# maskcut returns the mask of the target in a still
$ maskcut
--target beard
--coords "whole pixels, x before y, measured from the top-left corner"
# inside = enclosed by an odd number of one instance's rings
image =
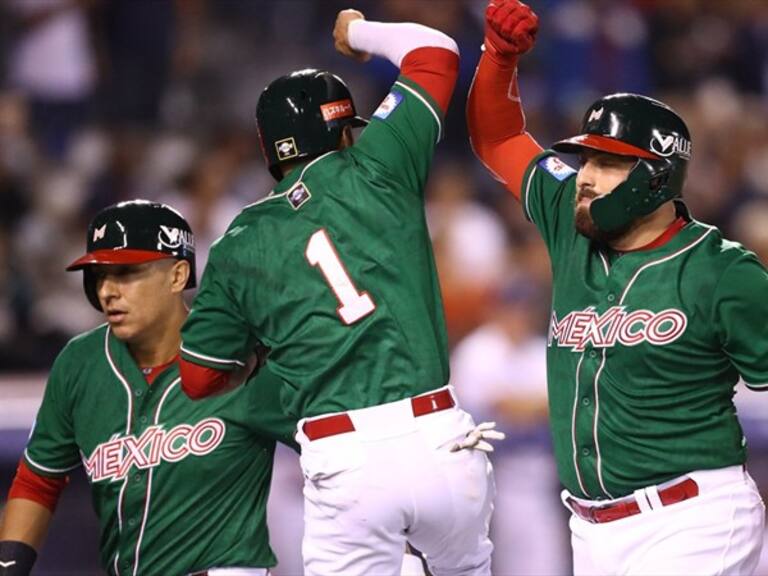
[[[589,205],[580,205],[580,200],[584,198],[594,198],[599,195],[589,192],[577,192],[576,198],[575,215],[575,227],[578,233],[593,241],[606,244],[610,244],[613,241],[625,235],[633,227],[634,221],[618,229],[610,231],[606,231],[597,227],[591,215]]]

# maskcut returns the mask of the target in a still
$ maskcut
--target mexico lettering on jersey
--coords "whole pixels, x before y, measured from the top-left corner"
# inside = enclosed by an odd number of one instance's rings
[[[559,347],[571,348],[575,352],[581,352],[589,345],[598,348],[610,348],[616,345],[633,346],[646,342],[659,347],[676,341],[685,331],[688,320],[683,311],[672,308],[655,313],[645,309],[628,311],[625,306],[613,306],[600,315],[593,306],[581,311],[572,311],[559,320],[555,311],[552,312],[548,340],[548,345],[552,346],[555,340]]]
[[[26,463],[39,475],[60,476],[82,464],[89,479],[92,496],[102,529],[100,551],[102,569],[110,574],[121,576],[144,574],[184,574],[212,566],[235,565],[266,567],[276,564],[269,546],[265,514],[274,446],[271,431],[295,431],[295,420],[284,414],[279,395],[283,382],[264,369],[249,384],[227,394],[197,402],[185,397],[179,386],[178,365],[171,365],[148,384],[126,345],[103,326],[73,339],[59,355],[50,373],[45,393],[25,454]],[[239,529],[237,539],[221,539],[221,517]],[[185,530],[168,530],[169,526],[184,524]]]
[[[676,212],[688,223],[666,242],[646,250],[619,253],[578,233],[575,227],[575,174],[548,150],[531,161],[524,176],[520,200],[526,216],[537,228],[551,256],[553,284],[547,355],[548,387],[553,444],[561,483],[574,495],[586,498],[618,498],[696,470],[721,468],[746,462],[745,439],[733,404],[734,386],[742,379],[750,388],[768,390],[768,357],[765,329],[768,313],[768,272],[751,251],[724,238],[717,228],[693,220],[682,202],[675,201]],[[661,143],[667,150],[678,146],[672,140]]]
[[[180,424],[167,431],[161,426],[152,426],[144,430],[140,436],[130,435],[112,438],[107,442],[99,444],[87,458],[83,458],[84,469],[93,483],[105,480],[115,481],[123,479],[132,469],[143,470],[156,467],[162,462],[178,462],[190,456],[204,456],[213,452],[223,439],[226,431],[226,424],[218,418],[207,418],[193,426],[186,424]]]

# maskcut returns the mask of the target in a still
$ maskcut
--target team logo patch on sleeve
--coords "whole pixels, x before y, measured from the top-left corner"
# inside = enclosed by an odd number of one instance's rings
[[[373,116],[383,120],[387,118],[400,104],[404,98],[403,94],[393,89],[385,98],[373,114]]]
[[[561,182],[576,173],[576,171],[561,160],[555,156],[548,156],[538,161],[537,165]]]
[[[309,190],[303,182],[298,182],[294,187],[287,192],[286,197],[288,201],[295,210],[299,208],[308,201],[311,197]]]

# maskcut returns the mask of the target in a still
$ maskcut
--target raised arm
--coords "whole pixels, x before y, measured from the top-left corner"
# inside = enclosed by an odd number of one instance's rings
[[[486,16],[484,48],[469,95],[467,118],[471,145],[475,153],[496,179],[503,183],[510,192],[519,200],[524,172],[533,158],[542,151],[541,147],[525,129],[525,118],[519,94],[517,79],[518,58],[533,47],[538,27],[538,17],[528,6],[516,0],[493,0],[487,5]]]
[[[459,60],[459,51],[456,43],[452,38],[441,32],[423,25],[412,23],[387,23],[366,21],[360,12],[353,10],[344,10],[339,13],[334,30],[335,47],[341,54],[365,61],[373,54],[387,59],[401,70],[401,74],[422,87],[437,103],[443,113],[447,110],[458,74]]]

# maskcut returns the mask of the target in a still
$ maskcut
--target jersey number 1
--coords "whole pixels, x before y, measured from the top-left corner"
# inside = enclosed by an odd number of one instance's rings
[[[351,324],[371,313],[375,308],[375,304],[367,292],[358,291],[343,264],[331,240],[326,231],[321,229],[314,233],[310,238],[305,252],[307,259],[312,266],[319,266],[328,284],[333,291],[340,305],[337,309],[337,313],[345,324]]]

